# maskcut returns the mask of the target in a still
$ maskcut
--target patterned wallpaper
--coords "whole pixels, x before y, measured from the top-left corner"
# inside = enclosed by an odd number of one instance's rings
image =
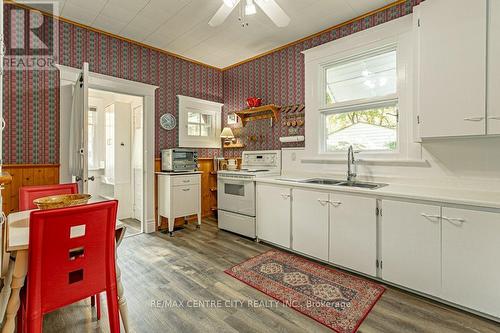
[[[287,105],[304,103],[304,68],[302,51],[377,25],[411,13],[413,7],[423,0],[408,0],[403,3],[335,30],[331,31],[223,72],[184,60],[61,21],[56,20],[59,36],[59,63],[73,67],[81,67],[83,62],[89,62],[91,71],[159,86],[156,95],[156,119],[166,112],[176,113],[176,95],[180,94],[224,103],[224,127],[228,114],[244,108],[246,98],[252,96],[262,97],[265,104]],[[3,144],[3,160],[5,164],[42,164],[59,162],[59,113],[71,110],[59,110],[59,73],[55,71],[5,71],[3,103],[6,126]],[[262,120],[250,123],[244,128],[235,128],[235,133],[244,140],[246,150],[267,150],[290,146],[303,146],[304,143],[281,145],[278,137],[290,135],[288,126],[283,125],[285,119],[281,119],[271,127],[269,121]],[[177,130],[166,131],[157,127],[155,131],[157,157],[160,149],[175,147],[178,139]],[[218,149],[200,149],[200,157],[213,157],[221,153]],[[243,149],[224,149],[225,157],[239,157]],[[10,27],[6,25],[4,29],[5,36],[10,36]],[[298,127],[298,134],[303,135],[305,127]],[[6,8],[13,5],[5,4]]]
[[[68,66],[81,68],[84,61],[90,64],[90,71],[159,86],[156,92],[156,119],[166,112],[176,113],[177,107],[176,95],[180,94],[219,102],[223,102],[222,77],[221,71],[203,66],[162,53],[64,22],[57,20],[59,32],[59,56],[58,63]],[[3,104],[6,124],[3,145],[3,160],[5,164],[47,164],[59,162],[59,112],[70,112],[70,110],[59,110],[59,71],[5,71]],[[160,149],[174,147],[177,143],[177,130],[167,131],[157,127],[155,135],[156,139],[156,154],[158,158]],[[211,157],[220,154],[220,149],[201,149],[200,157]],[[5,36],[11,36],[7,24],[4,28]],[[11,42],[8,37],[5,42]]]
[[[418,5],[423,0],[409,0],[401,4],[396,5],[385,10],[342,27],[325,33],[284,49],[224,71],[224,116],[225,126],[227,126],[227,115],[235,111],[246,108],[246,98],[252,96],[261,97],[264,104],[288,105],[304,103],[304,65],[302,51],[352,34],[406,15],[411,13],[414,6]],[[279,136],[290,136],[289,127],[283,125],[285,119],[281,119],[272,128],[267,120],[261,120],[249,123],[243,128],[238,125],[231,125],[235,130],[236,136],[240,136],[245,145],[245,149],[224,149],[224,157],[240,157],[243,150],[268,150],[294,146],[304,146],[304,143],[296,144],[283,144],[279,143]],[[304,126],[298,129],[299,135],[304,135]],[[247,139],[250,137],[258,140],[255,141]]]

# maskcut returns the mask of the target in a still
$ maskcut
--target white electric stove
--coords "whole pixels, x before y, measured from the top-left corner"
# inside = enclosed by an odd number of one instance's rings
[[[273,151],[245,151],[242,155],[242,160],[241,169],[232,171],[228,170],[223,170],[218,172],[218,224],[220,229],[226,230],[252,238],[256,238],[255,207],[255,184],[254,179],[257,177],[264,177],[279,176],[281,173],[281,150],[275,150]]]

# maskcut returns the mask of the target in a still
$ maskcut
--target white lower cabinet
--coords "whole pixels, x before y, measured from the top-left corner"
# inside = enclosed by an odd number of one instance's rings
[[[377,276],[377,254],[381,263],[380,278],[391,283],[436,297],[500,319],[500,213],[487,211],[452,208],[442,206],[395,200],[382,200],[380,222],[377,229],[377,198],[275,185],[257,183],[257,234],[260,239],[324,261],[372,276]]]
[[[376,199],[358,196],[335,194],[330,194],[330,235],[329,239],[330,245],[329,261],[335,264],[369,275],[376,276],[377,271],[376,267],[377,251],[377,234]]]
[[[292,218],[292,248],[296,251],[326,261],[328,260],[329,224],[329,193],[300,189],[293,189]]]
[[[291,226],[291,188],[277,185],[257,184],[256,189],[256,209],[257,231],[257,237],[283,247],[290,248]]]
[[[500,318],[500,214],[496,213],[450,208],[443,207],[442,237],[442,269],[443,289],[442,294],[444,299],[475,310]]]
[[[383,200],[382,205],[381,241],[382,275],[383,279],[396,284],[428,294],[439,296],[441,284],[441,230],[440,207],[406,202]]]

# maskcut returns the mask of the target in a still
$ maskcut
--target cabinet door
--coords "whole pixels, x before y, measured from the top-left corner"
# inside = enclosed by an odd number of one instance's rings
[[[319,259],[327,261],[328,256],[329,207],[328,201],[329,197],[328,193],[309,190],[297,189],[293,189],[292,216],[292,246],[294,250]]]
[[[429,294],[439,296],[441,281],[441,230],[440,207],[420,204],[384,200],[382,204],[381,243],[381,253],[383,266],[382,273],[383,279],[409,288]]]
[[[425,137],[461,136],[470,135],[484,135],[486,127],[486,56],[487,0],[433,0],[424,2],[418,6],[417,13],[418,17],[416,31],[418,48],[417,53],[418,75],[417,102],[420,119],[420,136]]]
[[[192,215],[197,214],[199,210],[200,200],[201,194],[200,189],[200,185],[190,185],[186,186],[179,186],[171,187],[173,201],[173,205],[174,217],[178,217]]]
[[[355,196],[335,194],[330,194],[330,257],[329,261],[341,266],[374,276],[376,275],[377,242],[376,213],[376,199],[372,198],[366,198]]]
[[[257,237],[283,247],[290,248],[291,226],[291,188],[287,187],[264,184],[257,184],[256,201]]]
[[[500,0],[489,0],[489,21],[488,34],[489,38],[488,43],[488,103],[487,107],[488,125],[488,134],[500,134],[500,94],[497,92],[500,91]]]
[[[500,214],[495,213],[449,208],[443,208],[443,254],[442,259],[443,271],[443,298],[450,301],[496,317],[500,317],[500,266],[499,262],[500,250]]]

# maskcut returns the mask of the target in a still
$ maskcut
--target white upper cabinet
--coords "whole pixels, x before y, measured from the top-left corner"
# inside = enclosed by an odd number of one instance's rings
[[[447,300],[499,318],[500,314],[500,267],[499,263],[500,247],[500,214],[496,213],[452,208],[443,208],[442,243],[442,276],[443,298]]]
[[[332,193],[330,197],[330,262],[347,268],[376,277],[377,241],[376,199],[372,198]]]
[[[416,75],[418,79],[415,94],[415,103],[419,120],[419,133],[422,138],[438,137],[486,135],[486,93],[487,31],[488,11],[487,0],[430,0],[422,3],[415,8],[416,58]]]
[[[279,186],[263,184],[257,184],[256,189],[256,213],[257,237],[261,239],[286,248],[290,248],[291,226],[291,202],[292,200],[290,187]]]
[[[293,189],[292,222],[292,248],[296,251],[326,261],[328,260],[329,203],[329,197],[328,193],[302,189]]]
[[[441,208],[437,206],[387,200],[383,200],[382,208],[381,243],[381,253],[383,266],[382,273],[383,279],[415,290],[439,297],[441,289]]]
[[[489,0],[489,16],[488,39],[488,101],[487,106],[488,128],[487,127],[488,134],[500,134],[500,51],[500,0]]]

